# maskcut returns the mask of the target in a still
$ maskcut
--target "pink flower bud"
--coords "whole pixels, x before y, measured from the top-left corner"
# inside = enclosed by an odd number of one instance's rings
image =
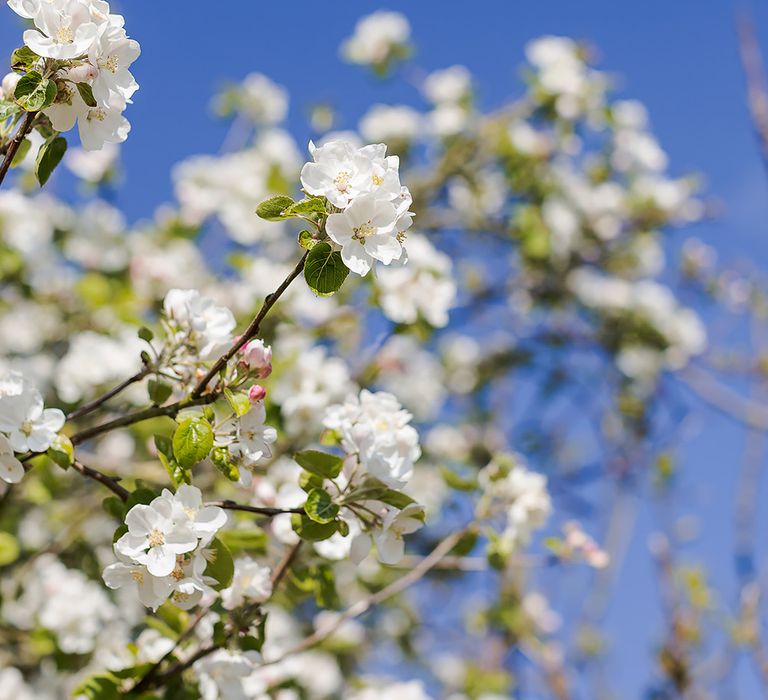
[[[255,402],[261,401],[265,398],[267,393],[265,388],[258,384],[254,384],[249,390],[249,397],[250,401]]]
[[[2,94],[6,100],[13,100],[15,89],[21,77],[19,74],[11,72],[4,76],[1,84]]]
[[[253,374],[257,378],[266,378],[272,373],[272,351],[270,346],[265,345],[261,339],[255,339],[248,342],[244,347],[242,360]]]
[[[76,66],[70,69],[67,77],[75,83],[86,82],[86,83],[98,76],[98,70],[89,63],[85,63],[78,66]]]

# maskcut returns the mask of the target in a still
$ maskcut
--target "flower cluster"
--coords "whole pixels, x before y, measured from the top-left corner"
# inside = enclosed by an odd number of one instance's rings
[[[41,59],[30,65],[45,74],[52,59],[57,67],[55,74],[44,76],[54,81],[58,92],[54,101],[43,110],[56,130],[61,132],[71,130],[77,121],[82,145],[87,150],[98,150],[106,143],[119,143],[127,138],[131,126],[122,114],[138,86],[129,69],[140,53],[139,43],[127,37],[122,16],[110,13],[109,4],[103,0],[9,0],[9,7],[20,16],[33,22],[34,28],[24,32],[24,44]],[[2,92],[9,91],[10,84],[5,84]]]
[[[24,468],[20,461],[14,456],[14,452],[44,452],[54,443],[58,432],[64,425],[65,417],[61,409],[51,408],[46,409],[41,394],[19,372],[11,372],[0,378],[0,478],[9,483],[18,483],[24,475]]]
[[[413,466],[421,454],[417,431],[409,424],[412,417],[410,413],[403,409],[395,396],[385,392],[373,392],[363,389],[358,396],[351,396],[342,404],[332,406],[326,411],[324,425],[339,434],[342,446],[348,454],[357,455],[362,470],[394,488],[403,487],[413,474]]]
[[[204,573],[210,561],[215,561],[215,550],[208,549],[216,533],[227,521],[226,513],[220,507],[203,505],[201,491],[193,486],[181,485],[175,494],[166,489],[148,505],[137,504],[128,511],[125,518],[126,532],[114,543],[114,551],[120,561],[109,565],[103,573],[105,583],[114,590],[133,583],[137,585],[139,598],[142,604],[155,610],[170,596],[177,606],[186,609],[195,606],[217,581]]]
[[[508,554],[529,543],[534,532],[544,526],[552,511],[552,505],[547,486],[547,477],[526,468],[517,457],[512,458],[502,455],[488,465],[480,472],[479,480],[484,490],[484,496],[478,507],[478,513],[483,517],[494,514],[499,506],[504,514],[504,526],[496,542],[496,550],[503,554]]]
[[[400,184],[398,156],[386,156],[386,145],[377,144],[356,148],[346,140],[333,140],[319,147],[310,142],[309,149],[314,161],[305,164],[301,171],[301,181],[303,188],[308,194],[326,197],[329,203],[341,211],[328,216],[325,229],[331,240],[340,247],[343,262],[352,271],[362,276],[366,275],[376,259],[386,265],[405,257],[403,245],[405,233],[412,223],[413,215],[409,210],[413,200],[409,190]]]
[[[236,465],[250,468],[272,457],[271,445],[277,440],[277,433],[274,427],[265,425],[266,415],[266,409],[263,402],[263,394],[251,391],[252,397],[249,409],[244,414],[227,419],[217,430],[215,441],[217,446],[226,448],[230,459]],[[240,476],[248,482],[248,472],[241,472]]]
[[[405,16],[397,12],[387,11],[377,11],[363,18],[357,23],[353,35],[346,40],[341,48],[342,55],[352,63],[371,66],[381,72],[386,70],[391,62],[408,54],[411,29],[408,21]]]

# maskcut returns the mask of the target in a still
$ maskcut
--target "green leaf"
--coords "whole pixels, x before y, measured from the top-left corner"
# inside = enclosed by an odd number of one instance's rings
[[[112,673],[106,673],[89,677],[74,689],[72,693],[72,697],[85,698],[88,700],[120,700],[121,694],[119,690],[119,680]]]
[[[303,214],[326,213],[325,199],[322,197],[310,197],[293,204],[287,211],[291,214]]]
[[[316,488],[322,488],[324,481],[322,477],[307,471],[303,470],[299,476],[299,485],[301,489],[308,493],[310,491]]]
[[[173,436],[173,454],[180,465],[184,468],[190,468],[207,457],[213,446],[213,431],[209,422],[203,418],[187,418],[176,429]]]
[[[313,237],[310,231],[306,230],[302,230],[298,235],[298,243],[303,249],[310,250],[316,245],[319,241]]]
[[[307,516],[314,521],[321,524],[327,524],[334,520],[339,511],[339,506],[333,503],[330,495],[324,490],[319,488],[315,488],[309,492],[304,507]]]
[[[257,215],[261,218],[270,221],[279,221],[289,217],[284,212],[291,207],[294,203],[293,199],[289,197],[280,195],[266,200],[259,205],[256,211]]]
[[[402,492],[392,489],[388,489],[376,499],[386,504],[401,510],[411,504],[415,503],[414,499]]]
[[[294,459],[301,467],[315,475],[325,478],[333,479],[339,475],[343,466],[343,460],[338,456],[314,450],[306,450],[295,454]]]
[[[27,46],[23,46],[16,49],[12,52],[10,61],[12,69],[16,71],[28,70],[41,58]]]
[[[337,525],[335,521],[329,523],[323,524],[315,522],[305,515],[299,514],[294,514],[290,517],[293,530],[298,534],[301,539],[309,541],[321,541],[330,538],[337,530]]]
[[[30,150],[31,142],[28,138],[24,138],[20,143],[16,153],[11,163],[11,167],[16,167],[20,165],[24,160],[27,156]]]
[[[150,399],[154,404],[161,405],[171,396],[173,389],[169,384],[155,379],[150,379],[148,382],[148,394]]]
[[[89,84],[82,82],[76,84],[79,93],[83,101],[88,106],[93,108],[97,107],[97,103],[93,94],[92,88]]]
[[[331,295],[341,287],[349,272],[348,268],[343,263],[340,252],[332,250],[331,246],[326,242],[319,242],[309,251],[304,268],[304,275],[308,285],[314,292],[320,295]]]
[[[316,584],[314,592],[315,594],[315,600],[318,606],[325,609],[332,608],[338,605],[338,595],[336,590],[334,573],[332,567],[326,564],[322,564],[314,567],[314,577]]]
[[[191,474],[189,469],[186,469],[179,464],[174,455],[172,441],[168,437],[160,435],[155,435],[153,440],[158,451],[158,457],[165,468],[174,486],[177,487],[182,483],[191,484]]]
[[[45,78],[37,71],[32,71],[22,76],[15,89],[14,98],[18,105],[28,112],[36,112],[53,103],[57,93],[57,88],[56,83]]]
[[[57,435],[46,453],[57,465],[66,470],[71,466],[74,460],[74,448],[70,439],[64,435]]]
[[[227,401],[237,417],[240,417],[246,414],[251,408],[251,403],[247,394],[243,392],[235,393],[228,389],[224,389],[224,393]]]
[[[240,649],[244,651],[253,651],[260,652],[263,646],[265,639],[265,627],[267,616],[265,613],[255,626],[255,633],[243,636],[238,639]]]
[[[7,100],[0,100],[0,122],[2,122],[18,113],[20,110],[19,106],[15,103]]]
[[[149,342],[153,339],[154,335],[153,331],[149,327],[143,326],[139,329],[137,334],[139,338],[147,342]]]
[[[38,181],[41,187],[47,182],[54,169],[62,159],[67,149],[67,141],[63,137],[57,136],[48,140],[41,146],[37,156],[35,167],[35,173]]]
[[[126,512],[134,506],[138,504],[148,505],[157,495],[155,492],[147,488],[139,487],[134,490],[129,496],[125,505]]]
[[[215,537],[212,542],[206,547],[206,550],[212,550],[209,562],[205,570],[205,575],[213,577],[218,583],[212,586],[215,590],[221,590],[231,585],[234,572],[234,564],[231,552],[221,539]]]
[[[109,496],[102,501],[102,507],[105,512],[114,518],[119,522],[123,523],[125,516],[125,505],[121,499],[116,496]]]

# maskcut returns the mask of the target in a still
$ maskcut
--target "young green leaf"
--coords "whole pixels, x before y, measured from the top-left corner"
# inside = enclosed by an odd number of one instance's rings
[[[148,382],[148,394],[150,399],[154,404],[159,405],[163,404],[171,395],[173,390],[169,384],[155,379],[150,379]]]
[[[331,295],[341,287],[350,270],[344,265],[339,251],[333,251],[330,245],[326,242],[320,242],[312,247],[307,257],[304,269],[304,275],[309,287],[318,295]]]
[[[40,147],[35,164],[35,173],[38,181],[41,187],[47,182],[54,169],[62,159],[67,149],[67,141],[63,137],[57,136],[48,140]]]
[[[304,507],[307,516],[314,521],[321,524],[327,524],[334,520],[339,511],[339,506],[334,503],[328,493],[324,489],[316,488],[309,492]]]
[[[234,564],[232,554],[226,545],[218,538],[214,538],[213,541],[205,548],[212,551],[209,555],[209,562],[205,570],[205,575],[213,577],[218,583],[212,586],[215,590],[221,590],[228,587],[231,584],[234,572]]]
[[[186,418],[175,430],[172,443],[174,457],[183,468],[188,469],[208,456],[213,446],[213,431],[209,422],[203,418]]]
[[[283,195],[273,197],[261,203],[256,210],[257,215],[261,218],[271,221],[280,221],[291,216],[285,213],[294,203],[293,199]]]
[[[343,466],[343,460],[338,456],[314,450],[306,450],[295,454],[294,459],[302,468],[320,477],[332,479],[339,475]]]
[[[302,214],[302,215],[318,213],[326,213],[325,200],[323,197],[310,197],[295,203],[288,209],[288,213],[293,214]]]
[[[305,515],[299,514],[294,514],[290,517],[293,530],[298,534],[301,539],[309,541],[321,541],[330,538],[337,530],[337,525],[335,521],[323,524],[314,521]]]
[[[87,106],[92,107],[97,107],[97,103],[93,94],[92,88],[89,84],[82,82],[78,82],[77,87],[78,91],[83,101]]]

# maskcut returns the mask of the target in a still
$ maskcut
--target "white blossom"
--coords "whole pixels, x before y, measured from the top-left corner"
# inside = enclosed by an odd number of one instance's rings
[[[410,36],[411,30],[407,18],[398,12],[386,11],[377,11],[359,20],[356,25],[353,35],[344,42],[341,48],[342,53],[350,62],[366,65],[378,65],[383,64],[391,57],[393,53],[406,47]]]
[[[17,372],[11,372],[0,378],[0,431],[6,433],[9,444],[15,452],[24,452],[28,450],[35,452],[42,452],[48,449],[65,422],[65,417],[61,409],[44,409],[43,398],[37,390]]]
[[[234,573],[231,585],[227,588],[221,591],[222,603],[225,609],[232,610],[247,602],[264,602],[269,598],[272,592],[271,573],[269,568],[261,565],[250,557],[243,557],[236,560]]]
[[[324,423],[327,428],[338,431],[342,438],[342,445],[348,454],[356,454],[362,467],[369,473],[393,487],[400,487],[406,484],[412,473],[414,463],[421,455],[416,429],[409,425],[411,414],[403,409],[395,397],[387,392],[372,393],[364,388],[358,396],[349,396],[345,403],[332,406],[326,411]]]

